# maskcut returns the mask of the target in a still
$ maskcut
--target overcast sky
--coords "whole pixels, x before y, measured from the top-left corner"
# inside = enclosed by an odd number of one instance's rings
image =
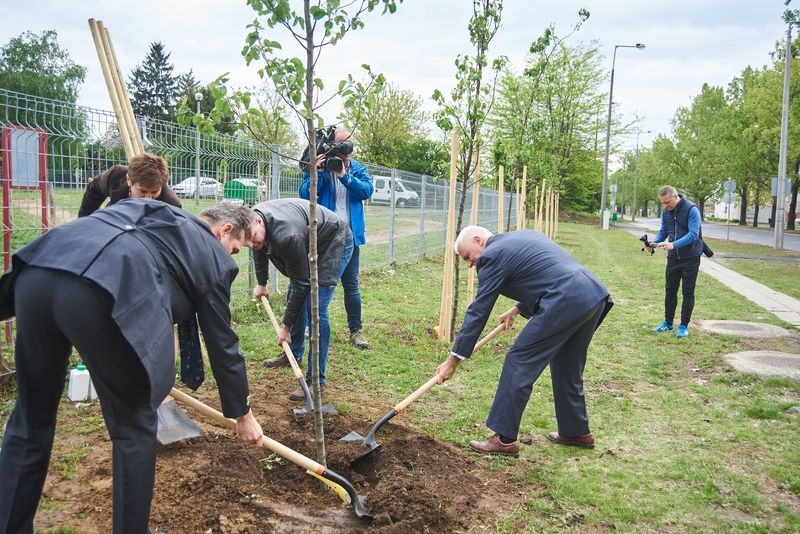
[[[490,46],[490,57],[505,54],[518,71],[523,67],[529,45],[549,23],[554,23],[562,35],[576,19],[579,8],[586,7],[592,14],[581,30],[570,38],[570,43],[596,41],[605,56],[606,69],[610,71],[614,45],[646,43],[646,50],[620,49],[617,53],[614,89],[615,107],[628,118],[642,117],[641,129],[655,132],[641,135],[640,144],[648,145],[655,133],[670,132],[670,121],[678,106],[688,105],[704,83],[725,86],[748,65],[760,67],[768,63],[776,41],[785,39],[785,26],[781,20],[784,0],[505,0],[501,28]],[[27,30],[38,32],[54,28],[74,61],[89,68],[78,99],[81,105],[111,109],[87,21],[90,17],[103,21],[109,30],[123,73],[128,73],[143,60],[152,41],[163,41],[179,74],[192,69],[204,84],[229,71],[234,85],[258,85],[256,67],[247,67],[240,56],[247,25],[255,17],[244,0],[139,0],[135,2],[23,0],[3,3],[0,44]],[[455,55],[470,51],[466,26],[472,11],[471,0],[406,0],[392,16],[367,15],[365,29],[348,35],[338,47],[324,50],[319,73],[331,88],[348,73],[359,74],[361,63],[369,63],[374,71],[384,73],[388,80],[423,97],[429,110],[434,108],[429,98],[434,89],[449,90],[453,84]],[[330,122],[336,114],[335,104],[321,113]],[[300,55],[297,46],[286,42],[284,47]],[[635,136],[623,144],[634,147]]]

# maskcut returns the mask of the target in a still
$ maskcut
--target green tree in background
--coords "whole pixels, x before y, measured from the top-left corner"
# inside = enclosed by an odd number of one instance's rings
[[[449,146],[443,141],[432,140],[426,137],[421,137],[408,141],[400,141],[395,148],[399,162],[397,166],[401,169],[430,176],[437,179],[443,179],[449,164]]]
[[[168,121],[174,121],[176,117],[176,105],[179,99],[178,82],[178,77],[173,74],[174,67],[169,60],[171,53],[166,52],[164,45],[160,42],[152,42],[143,62],[132,71],[129,78],[128,87],[134,113],[146,117]]]
[[[404,90],[395,84],[385,83],[368,95],[364,101],[354,108],[340,113],[338,117],[349,130],[355,131],[356,147],[359,158],[369,162],[390,167],[406,168],[401,158],[402,150],[408,152],[409,144],[415,140],[425,136],[425,126],[428,116],[422,109],[422,99],[410,91]]]
[[[577,31],[589,16],[588,11],[580,10],[577,21],[565,37],[557,37],[553,24],[530,46],[528,59],[522,75],[516,75],[510,67],[506,69],[499,83],[497,100],[488,121],[494,141],[493,150],[496,165],[504,164],[510,179],[521,176],[524,166],[528,166],[529,192],[533,194],[535,186],[546,180],[557,187],[566,206],[576,208],[586,208],[591,201],[593,186],[583,183],[586,176],[591,178],[594,154],[591,143],[596,129],[597,108],[600,104],[594,95],[599,93],[598,85],[603,79],[596,46],[571,49],[564,45],[565,40]],[[576,170],[581,170],[580,175],[571,175]]]
[[[694,97],[690,107],[679,107],[673,119],[673,128],[674,140],[659,144],[656,152],[662,161],[670,179],[668,183],[687,193],[698,204],[702,216],[705,203],[720,192],[724,181],[728,178],[727,167],[723,148],[726,137],[726,130],[730,125],[730,110],[722,88],[704,84],[700,94]]]
[[[286,151],[299,157],[302,152],[302,148],[297,131],[293,128],[289,118],[291,111],[283,100],[272,88],[265,86],[257,91],[253,91],[254,101],[259,113],[248,115],[246,119],[248,122],[245,135],[261,143],[282,146]]]
[[[72,103],[76,102],[79,88],[85,80],[86,68],[74,63],[66,50],[62,49],[58,42],[57,31],[49,30],[38,34],[27,31],[9,40],[0,50],[0,87],[17,92]]]
[[[175,105],[174,113],[177,118],[181,108],[185,102],[185,123],[190,122],[196,113],[197,107],[196,93],[200,93],[202,96],[200,103],[200,114],[209,114],[215,108],[216,98],[210,87],[202,84],[196,78],[192,70],[177,77],[176,80],[178,99]],[[228,134],[234,134],[238,128],[235,117],[227,117],[214,124],[214,130],[219,133]]]

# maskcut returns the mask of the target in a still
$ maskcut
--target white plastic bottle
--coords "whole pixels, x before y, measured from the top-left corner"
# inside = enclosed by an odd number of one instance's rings
[[[80,364],[70,371],[68,390],[68,398],[72,401],[85,401],[89,399],[90,395],[91,382],[89,372],[83,364]]]

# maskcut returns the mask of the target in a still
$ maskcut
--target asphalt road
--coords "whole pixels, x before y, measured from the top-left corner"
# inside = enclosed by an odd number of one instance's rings
[[[768,228],[754,228],[750,226],[744,227],[732,224],[729,226],[730,234],[730,240],[740,242],[770,246],[774,246],[774,229]],[[720,223],[702,222],[703,235],[709,237],[717,239],[726,239],[728,235],[728,225]],[[660,226],[660,220],[653,218],[638,218],[633,224],[625,220],[625,224],[646,226],[648,233],[655,235]],[[784,249],[800,252],[800,234],[784,231]]]

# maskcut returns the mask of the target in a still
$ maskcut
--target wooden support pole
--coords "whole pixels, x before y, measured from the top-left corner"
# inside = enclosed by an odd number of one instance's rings
[[[450,182],[446,234],[444,253],[444,262],[443,281],[438,330],[439,340],[450,341],[450,327],[452,312],[453,280],[455,253],[452,247],[455,237],[456,184],[458,177],[457,165],[460,142],[458,134],[454,133],[452,138],[451,149]]]
[[[515,188],[515,192],[516,198],[515,197],[516,217],[516,222],[515,227],[517,230],[521,229],[520,212],[521,207],[520,190],[520,182],[518,178],[514,179]]]
[[[549,186],[545,196],[545,205],[543,227],[543,233],[548,237],[550,237],[550,233],[551,199],[551,194]]]
[[[558,230],[558,218],[560,210],[560,194],[556,192],[555,201],[555,210],[554,233],[554,239],[557,234]]]
[[[533,229],[538,231],[537,217],[540,209],[539,204],[539,186],[536,186],[533,197],[533,202],[534,202],[532,214],[533,222]]]
[[[527,229],[527,193],[526,189],[527,177],[527,166],[523,166],[523,173],[521,191],[521,223],[518,229]]]
[[[109,65],[111,68],[111,72],[118,98],[122,107],[122,111],[126,114],[126,122],[136,153],[140,154],[144,152],[144,148],[130,100],[126,85],[120,68],[108,30],[101,21],[97,21],[98,29],[102,30],[101,35],[105,49],[105,52],[109,59]]]
[[[537,220],[536,227],[537,231],[544,233],[543,225],[545,221],[544,219],[545,205],[546,180],[542,180],[539,203],[539,211],[537,215]]]
[[[126,117],[122,110],[122,106],[117,93],[111,72],[111,68],[109,64],[102,37],[102,33],[95,19],[89,19],[90,28],[107,88],[115,114],[117,121],[117,125],[125,150],[127,159],[130,160],[136,153],[132,139],[130,138],[129,131],[126,124]]]
[[[503,233],[504,229],[504,219],[503,215],[504,201],[504,168],[501,164],[498,169],[498,216],[497,220],[498,224],[497,229],[497,233]]]
[[[480,183],[480,150],[478,150],[476,154],[476,159],[472,190],[472,199],[470,219],[470,225],[477,225],[477,219],[479,203]],[[475,269],[471,267],[468,271],[468,278],[466,304],[469,305],[473,300],[474,296],[475,274]]]

